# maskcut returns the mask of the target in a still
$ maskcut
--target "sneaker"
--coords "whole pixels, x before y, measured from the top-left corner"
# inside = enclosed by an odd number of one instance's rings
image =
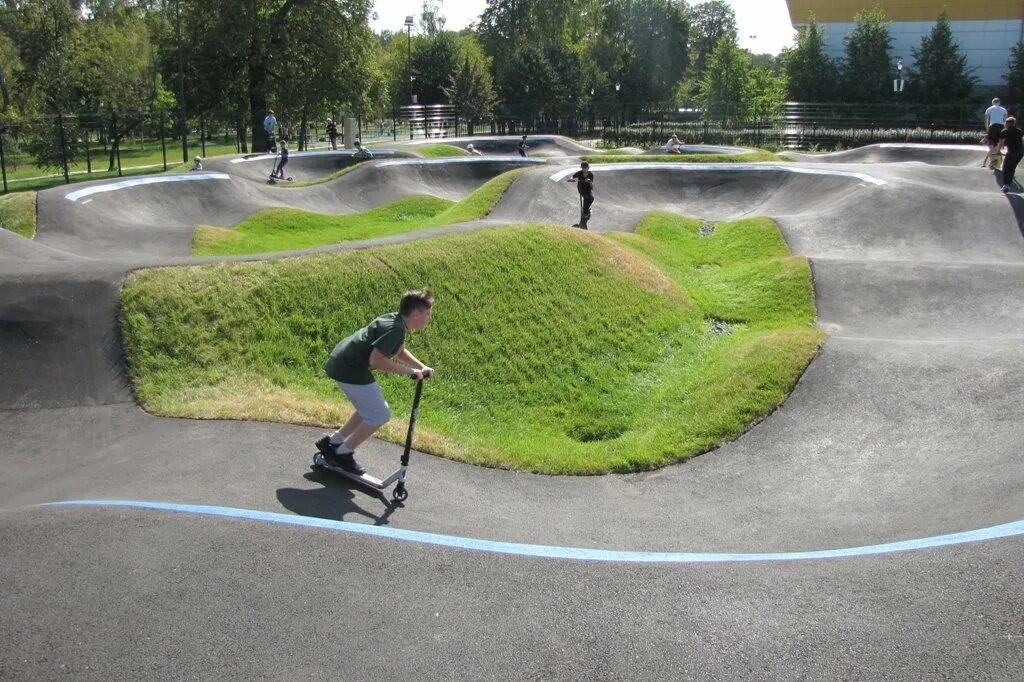
[[[332,466],[353,474],[361,476],[366,473],[366,469],[359,464],[354,456],[354,452],[324,454],[324,458],[327,463]]]
[[[1001,189],[1002,193],[1006,194],[1009,193],[1009,189],[1010,189],[1008,185],[1003,185]]]
[[[330,437],[328,434],[324,434],[321,438],[316,441],[315,445],[319,452],[325,456],[329,455],[335,455],[337,452],[337,446],[330,442]]]

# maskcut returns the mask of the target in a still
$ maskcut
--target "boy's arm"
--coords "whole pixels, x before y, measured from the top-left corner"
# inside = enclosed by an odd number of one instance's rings
[[[374,369],[407,376],[413,376],[414,368],[399,363],[389,358],[374,347],[371,353],[369,361],[370,367]]]
[[[409,365],[417,369],[427,371],[431,374],[434,371],[419,360],[403,345],[399,350],[395,357],[401,362]]]

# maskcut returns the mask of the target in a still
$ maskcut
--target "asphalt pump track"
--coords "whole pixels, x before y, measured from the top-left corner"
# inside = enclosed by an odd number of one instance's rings
[[[148,184],[83,183],[39,193],[39,235],[31,242],[0,231],[0,411],[0,615],[0,677],[334,677],[515,678],[796,677],[1018,679],[1024,671],[1024,468],[1022,464],[1024,371],[1024,199],[999,194],[999,176],[983,169],[917,161],[632,167],[595,164],[594,229],[632,229],[645,211],[660,208],[715,221],[762,214],[777,219],[792,250],[812,260],[819,321],[831,335],[783,406],[740,438],[684,464],[646,473],[595,477],[549,477],[481,469],[420,454],[413,463],[410,501],[403,508],[307,470],[310,445],[318,430],[288,425],[156,418],[139,410],[126,379],[117,322],[120,282],[131,268],[204,261],[187,257],[195,223],[228,225],[263,206],[284,205],[346,213],[422,191],[457,199],[505,169],[530,164],[486,220],[448,230],[533,221],[569,223],[576,217],[575,189],[564,181],[574,161],[485,157],[449,162],[382,158],[322,185],[291,189],[267,186],[246,163],[212,163],[206,177]],[[400,447],[374,441],[361,456],[373,470],[392,467]],[[311,175],[337,161],[312,157]],[[388,240],[414,242],[438,230]],[[372,246],[371,241],[319,250]]]

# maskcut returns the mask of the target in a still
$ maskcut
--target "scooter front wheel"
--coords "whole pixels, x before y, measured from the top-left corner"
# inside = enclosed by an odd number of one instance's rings
[[[408,491],[403,487],[396,487],[393,491],[392,498],[397,502],[401,502],[407,499],[408,495]]]

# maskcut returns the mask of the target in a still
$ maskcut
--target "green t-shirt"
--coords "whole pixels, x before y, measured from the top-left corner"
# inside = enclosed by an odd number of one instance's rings
[[[364,385],[374,383],[374,378],[370,370],[369,359],[374,348],[389,358],[393,357],[404,345],[406,330],[402,317],[397,312],[380,316],[364,327],[338,343],[334,348],[324,366],[324,370],[327,376],[337,381],[353,384]]]

